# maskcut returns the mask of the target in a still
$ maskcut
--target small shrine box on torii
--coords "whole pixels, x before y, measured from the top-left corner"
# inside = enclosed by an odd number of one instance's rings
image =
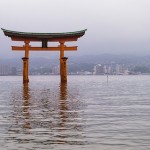
[[[2,29],[4,33],[6,36],[11,37],[12,41],[24,41],[25,45],[21,46],[12,46],[12,50],[19,51],[25,51],[25,56],[22,58],[23,62],[23,83],[28,83],[29,81],[28,75],[29,61],[29,51],[60,51],[60,72],[61,82],[67,82],[67,57],[64,57],[64,51],[75,51],[77,50],[77,46],[71,46],[67,47],[67,46],[63,44],[66,42],[77,41],[78,38],[82,37],[87,29],[79,31],[74,32],[56,33],[40,33],[22,32],[14,31],[3,29]],[[41,47],[33,47],[28,44],[31,42],[42,42],[42,43]],[[58,42],[61,44],[57,46],[59,47],[48,47],[48,42]]]

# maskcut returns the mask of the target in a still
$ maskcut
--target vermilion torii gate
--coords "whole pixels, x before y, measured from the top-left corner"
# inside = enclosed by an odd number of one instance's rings
[[[67,46],[63,44],[66,42],[76,41],[85,34],[85,32],[87,29],[79,31],[74,32],[56,33],[40,33],[22,32],[14,31],[3,29],[2,29],[5,35],[12,38],[10,39],[13,41],[22,41],[26,44],[22,46],[12,46],[12,50],[19,51],[25,51],[25,54],[23,58],[22,57],[23,63],[23,83],[28,83],[29,81],[28,75],[29,61],[29,51],[60,51],[60,72],[61,82],[67,82],[67,57],[64,57],[64,51],[75,51],[77,50],[77,46],[72,46],[67,47]],[[28,44],[31,42],[42,42],[42,46],[40,47],[33,47]],[[48,42],[58,42],[61,44],[57,46],[59,47],[48,47]]]

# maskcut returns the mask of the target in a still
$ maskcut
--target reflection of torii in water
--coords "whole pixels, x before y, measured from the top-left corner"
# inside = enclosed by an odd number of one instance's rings
[[[60,83],[60,113],[61,119],[60,117],[61,121],[61,126],[63,126],[63,124],[67,121],[65,120],[69,117],[66,116],[66,112],[68,109],[66,99],[67,101],[67,91],[68,93],[67,88],[67,83]]]
[[[82,123],[82,119],[76,119],[78,118],[82,118],[79,113],[80,113],[80,109],[84,109],[82,107],[81,101],[75,98],[77,94],[74,90],[74,88],[70,89],[71,88],[68,89],[67,83],[60,83],[59,90],[58,92],[56,89],[58,95],[53,95],[53,92],[48,88],[44,93],[45,89],[39,91],[37,87],[35,85],[35,89],[31,89],[30,84],[26,83],[28,84],[23,84],[22,92],[17,92],[13,93],[13,95],[12,99],[14,99],[13,103],[14,105],[14,115],[12,115],[13,121],[15,117],[16,123],[12,125],[9,129],[10,132],[14,132],[15,136],[18,141],[24,141],[18,137],[18,133],[28,133],[33,135],[34,137],[34,129],[38,128],[39,129],[43,129],[40,134],[40,130],[36,132],[37,136],[39,134],[44,135],[51,136],[51,133],[56,132],[56,135],[50,139],[49,141],[45,141],[43,142],[59,143],[71,143],[82,144],[86,143],[84,137],[80,134],[83,128]],[[72,141],[68,140],[69,135],[70,137],[70,132],[73,133],[72,138],[76,139]],[[64,133],[67,129],[69,132]],[[22,101],[20,101],[20,97],[22,97]],[[19,102],[19,106],[15,104]],[[79,139],[81,139],[76,141],[77,137]],[[28,141],[29,140],[25,138],[25,140],[27,140]],[[42,100],[45,99],[45,101]],[[39,108],[40,105],[40,110]]]
[[[30,104],[29,99],[30,101],[30,96],[28,83],[27,83],[23,85],[23,109],[24,123],[23,128],[26,128],[31,129],[30,121],[28,120],[30,120],[30,116],[29,109],[30,105],[29,107]]]
[[[80,110],[81,105],[78,100],[74,99],[74,100],[70,98],[71,94],[70,96],[69,91],[67,83],[60,83],[60,111],[59,115],[60,121],[58,125],[59,132],[58,137],[60,138],[56,141],[59,143],[63,143],[78,144],[82,144],[82,145],[86,143],[85,139],[84,138],[81,133],[83,128],[81,123],[79,122],[83,119],[79,119],[79,120],[76,118],[80,118],[78,111]],[[70,135],[69,131],[68,134],[64,132],[67,130],[72,131],[74,134],[70,137],[77,139],[72,141],[68,140],[68,138]],[[72,90],[71,92],[73,92]]]
[[[24,41],[25,45],[21,47],[17,46],[12,46],[12,50],[21,51],[25,51],[25,56],[22,58],[23,62],[23,83],[28,83],[29,81],[28,74],[29,62],[29,51],[60,51],[60,70],[61,82],[67,82],[67,66],[66,62],[68,58],[64,56],[64,51],[73,51],[77,50],[77,46],[74,46],[68,47],[63,44],[66,42],[76,41],[85,34],[86,29],[84,30],[74,32],[56,33],[40,33],[22,32],[12,31],[4,29],[2,29],[5,35],[9,37],[11,37],[12,41]],[[28,44],[31,42],[40,42],[40,41],[42,42],[42,46],[40,47],[32,47]],[[59,44],[58,47],[48,47],[48,42],[59,42],[60,46]]]
[[[12,117],[11,117],[15,123],[12,123],[12,127],[11,125],[9,131],[15,131],[16,133],[21,132],[23,131],[20,129],[31,129],[31,121],[30,104],[30,97],[31,97],[30,93],[30,89],[28,83],[25,84],[23,84],[21,91],[16,91],[16,89],[13,93],[12,98],[12,102],[14,103],[12,103],[14,110],[12,114]],[[28,131],[30,130],[25,130]]]

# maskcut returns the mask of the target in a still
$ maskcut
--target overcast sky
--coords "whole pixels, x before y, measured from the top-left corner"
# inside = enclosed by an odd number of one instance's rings
[[[6,29],[18,31],[39,32],[68,32],[82,30],[87,28],[86,34],[75,43],[71,43],[68,45],[78,45],[78,52],[69,52],[73,55],[85,55],[89,54],[96,55],[105,53],[118,54],[136,54],[150,55],[150,0],[0,0],[0,27]],[[11,41],[9,37],[4,36],[2,31],[0,31],[0,57],[14,57],[19,55],[23,56],[23,53],[17,52],[12,52],[10,46],[15,44],[22,45],[22,43],[15,43]],[[47,56],[48,52],[47,52],[43,52],[41,56]],[[39,53],[34,52],[30,55],[39,55]],[[53,52],[49,52],[50,53],[55,53]]]

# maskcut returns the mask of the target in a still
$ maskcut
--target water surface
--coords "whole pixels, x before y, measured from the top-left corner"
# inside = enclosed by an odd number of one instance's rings
[[[47,150],[51,149],[58,150],[71,150],[69,149],[78,150],[128,150],[146,150],[150,149],[150,76],[110,76],[107,83],[107,76],[68,76],[68,84],[60,84],[59,76],[30,76],[30,83],[23,85],[21,76],[17,77],[2,77],[1,75],[0,80],[0,149],[9,150],[17,150],[15,149],[24,150]]]

